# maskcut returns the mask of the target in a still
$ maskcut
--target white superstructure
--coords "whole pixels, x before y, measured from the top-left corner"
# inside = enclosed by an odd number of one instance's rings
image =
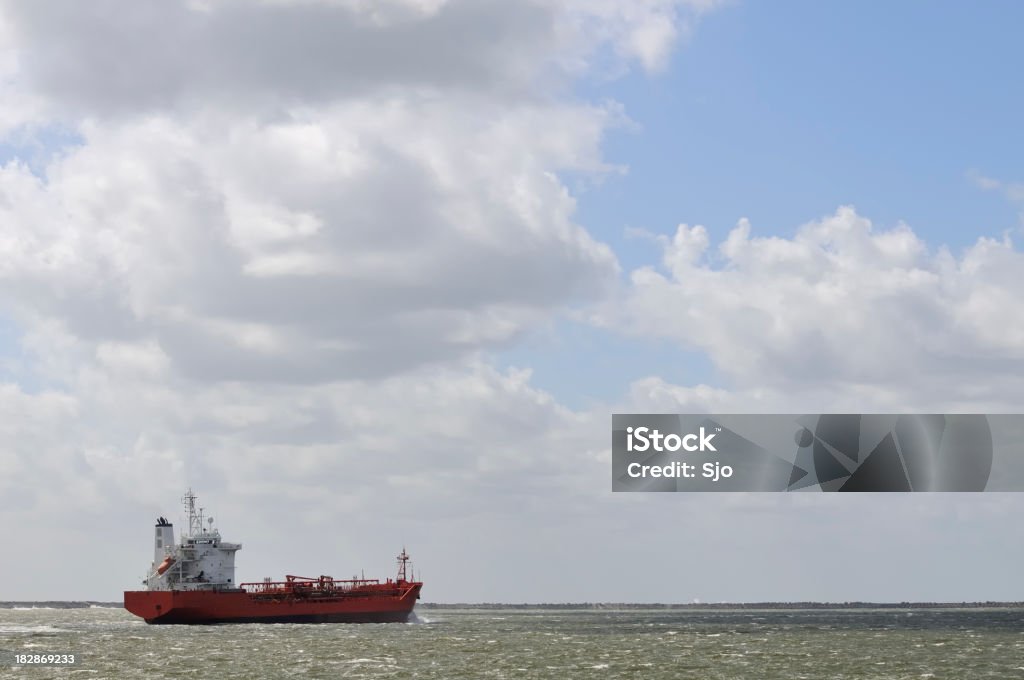
[[[195,506],[196,497],[189,488],[183,499],[188,523],[187,533],[182,536],[180,543],[175,544],[173,525],[162,517],[157,520],[154,547],[154,559],[148,576],[144,582],[148,590],[218,590],[236,588],[234,558],[241,545],[223,541],[218,530],[213,526],[214,518],[204,518],[204,510]]]

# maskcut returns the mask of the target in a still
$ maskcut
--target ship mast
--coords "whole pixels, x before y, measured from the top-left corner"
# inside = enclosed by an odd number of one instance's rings
[[[407,563],[410,559],[404,546],[401,554],[397,557],[398,563],[398,569],[397,580],[400,582],[407,580]]]
[[[204,508],[196,509],[196,503],[197,497],[189,487],[182,500],[186,513],[189,536],[195,537],[203,533],[203,518]]]

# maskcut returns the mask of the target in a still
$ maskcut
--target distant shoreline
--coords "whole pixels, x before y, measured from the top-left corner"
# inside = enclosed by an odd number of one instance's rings
[[[1024,602],[1000,601],[979,602],[757,602],[741,603],[555,603],[528,604],[522,603],[419,603],[417,609],[444,610],[472,609],[479,610],[513,609],[518,610],[745,610],[763,610],[850,609],[966,609],[989,608],[1024,608]],[[123,602],[83,601],[0,601],[0,609],[20,609],[43,608],[59,609],[122,608]]]

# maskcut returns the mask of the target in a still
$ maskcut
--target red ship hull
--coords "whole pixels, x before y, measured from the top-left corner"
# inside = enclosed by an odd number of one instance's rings
[[[240,589],[219,591],[203,590],[130,591],[124,592],[124,607],[150,624],[277,623],[354,623],[407,622],[423,584],[417,582],[393,583],[348,591],[341,595],[327,597],[319,594],[312,596],[269,596],[265,593],[255,593]]]

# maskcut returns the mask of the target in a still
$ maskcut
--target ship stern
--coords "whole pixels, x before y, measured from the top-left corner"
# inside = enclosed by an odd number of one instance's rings
[[[124,591],[124,608],[131,613],[142,618],[148,623],[152,623],[161,617],[170,613],[174,609],[173,591]]]

